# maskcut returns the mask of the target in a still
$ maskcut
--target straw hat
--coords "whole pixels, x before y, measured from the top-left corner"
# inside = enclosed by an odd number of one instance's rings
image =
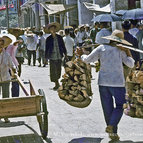
[[[47,24],[44,28],[44,32],[48,34],[50,33],[50,28],[53,26],[55,26],[55,30],[57,33],[60,29],[60,24],[56,22],[51,22],[53,23]]]
[[[10,34],[0,34],[0,36],[4,41],[4,48],[10,45],[11,44],[12,44],[16,42],[16,37],[14,35]]]
[[[103,38],[108,40],[113,41],[127,45],[132,46],[132,44],[125,40],[124,39],[124,33],[122,31],[118,30],[114,30],[110,36],[102,37]]]
[[[32,31],[28,31],[25,35],[25,36],[30,37],[34,36],[34,33]]]
[[[64,26],[64,29],[73,29],[73,27],[71,26]]]
[[[81,25],[79,25],[78,28],[81,29],[79,28],[84,28],[85,25],[83,24]]]

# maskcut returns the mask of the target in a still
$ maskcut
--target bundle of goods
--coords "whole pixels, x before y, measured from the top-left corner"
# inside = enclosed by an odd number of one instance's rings
[[[130,75],[127,80],[127,96],[126,94],[127,100],[128,101],[125,105],[124,103],[124,113],[129,116],[137,118],[143,118],[143,71],[133,71]]]
[[[61,77],[63,77],[62,81],[61,79],[62,85],[59,87],[58,92],[60,98],[65,101],[72,106],[82,108],[86,107],[90,104],[92,99],[91,82],[91,66],[88,64],[79,59],[75,59],[74,61],[70,61],[66,63],[65,70],[65,74]]]

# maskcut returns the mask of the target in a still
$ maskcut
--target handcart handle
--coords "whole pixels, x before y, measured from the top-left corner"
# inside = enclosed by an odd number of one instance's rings
[[[20,78],[16,73],[15,75],[16,79],[17,79],[19,84],[21,87],[23,91],[26,95],[27,96],[29,96],[29,94],[26,89],[24,84]]]

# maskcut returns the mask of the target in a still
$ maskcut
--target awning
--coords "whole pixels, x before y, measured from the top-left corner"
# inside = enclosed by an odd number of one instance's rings
[[[35,2],[35,0],[28,0],[30,1],[26,1],[23,5],[19,6],[22,8],[20,9],[26,9],[24,8],[31,7],[29,6]]]
[[[46,10],[47,11],[49,15],[59,14],[62,13],[69,11],[77,7],[77,5],[70,5],[56,4],[46,4],[40,3]]]
[[[84,4],[86,7],[88,9],[92,11],[105,12],[110,13],[111,11],[111,9],[110,4],[107,5],[103,7],[98,6],[100,5],[90,3],[84,2]]]

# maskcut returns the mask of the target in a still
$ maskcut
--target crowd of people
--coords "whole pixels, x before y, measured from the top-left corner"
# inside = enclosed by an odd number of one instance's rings
[[[21,66],[24,62],[25,59],[27,59],[27,63],[30,67],[32,59],[32,65],[36,67],[36,60],[38,60],[38,67],[46,67],[47,64],[49,64],[50,74],[50,81],[56,83],[52,90],[57,90],[60,85],[59,80],[61,76],[61,70],[62,65],[64,66],[66,62],[78,57],[79,58],[88,63],[97,61],[100,62],[100,67],[98,83],[99,85],[99,91],[104,114],[105,120],[107,125],[106,132],[109,133],[109,137],[114,140],[119,140],[119,137],[117,133],[118,124],[123,114],[123,104],[126,102],[125,97],[126,90],[125,89],[125,85],[126,77],[130,74],[131,70],[139,69],[142,63],[143,55],[136,52],[125,49],[121,46],[116,44],[123,44],[131,46],[143,50],[142,37],[143,39],[143,29],[141,24],[136,20],[122,22],[122,30],[116,30],[112,32],[110,23],[104,22],[98,23],[94,23],[93,28],[87,24],[81,25],[76,28],[71,27],[73,26],[65,26],[63,31],[60,28],[60,24],[56,22],[47,25],[38,32],[33,29],[17,29],[17,31],[8,30],[9,34],[6,33],[0,34],[0,90],[2,87],[2,98],[9,98],[9,88],[11,76],[13,76],[13,72],[18,74],[20,77],[21,73]],[[19,86],[16,80],[12,84],[12,90],[11,88],[12,97],[19,97]],[[116,107],[114,107],[113,96],[114,98]],[[5,122],[10,122],[6,117]]]

